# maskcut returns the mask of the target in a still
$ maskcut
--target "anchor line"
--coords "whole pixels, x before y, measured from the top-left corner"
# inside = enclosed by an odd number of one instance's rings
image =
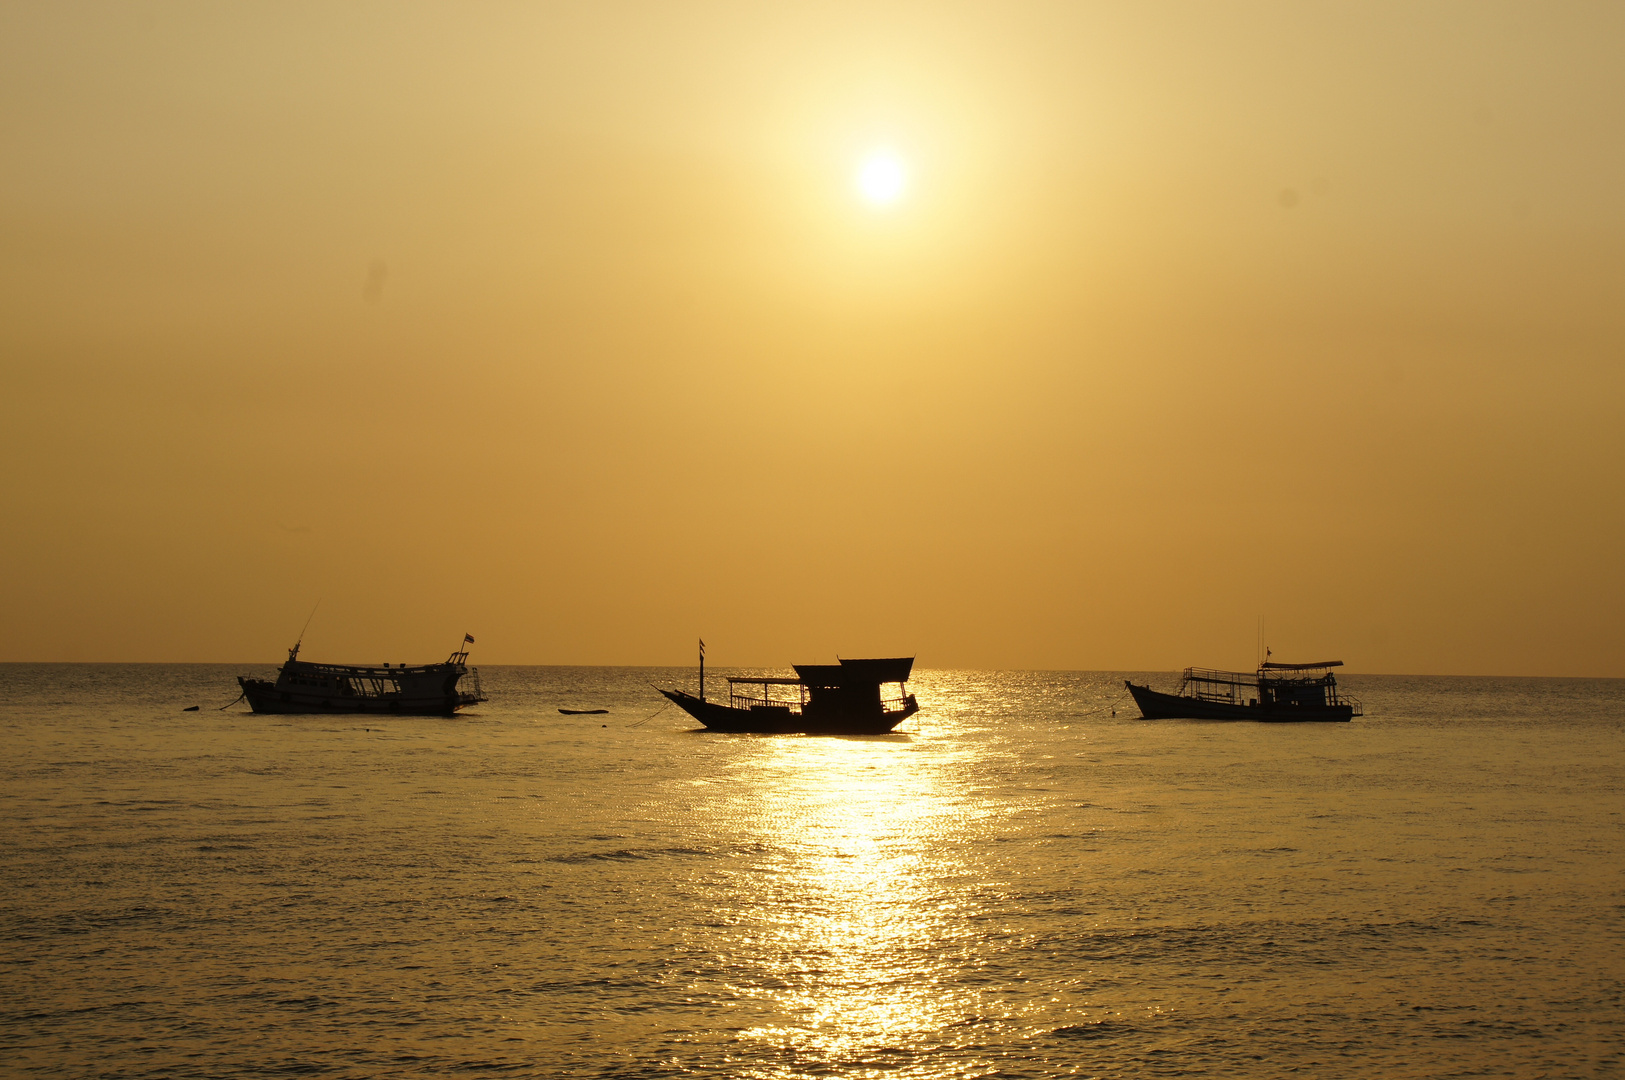
[[[641,720],[626,726],[629,728],[637,727],[658,715],[670,706],[671,702],[669,700],[654,712],[645,717]]]

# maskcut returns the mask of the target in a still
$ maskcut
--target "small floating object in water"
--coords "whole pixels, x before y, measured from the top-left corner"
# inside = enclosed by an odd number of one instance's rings
[[[603,709],[575,710],[571,709],[559,708],[558,712],[565,715],[596,715],[607,714],[609,710]]]
[[[195,705],[188,707],[184,708],[183,711],[199,711],[200,706]]]

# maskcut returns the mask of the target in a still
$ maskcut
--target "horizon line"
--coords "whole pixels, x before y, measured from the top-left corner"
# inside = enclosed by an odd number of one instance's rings
[[[982,672],[991,673],[1118,674],[1179,674],[1184,668],[1133,667],[1113,668],[985,667],[975,666],[939,667],[915,665],[914,671]],[[0,660],[0,666],[48,665],[119,666],[149,665],[154,666],[279,667],[280,661],[181,661],[159,660]],[[1357,672],[1345,670],[1342,676],[1369,677],[1487,678],[1624,680],[1625,675],[1552,674],[1399,671],[1389,672]],[[693,663],[674,664],[536,663],[493,662],[468,666],[574,669],[585,668],[623,669],[694,669]],[[794,665],[733,665],[710,666],[713,671],[747,671],[788,669]]]

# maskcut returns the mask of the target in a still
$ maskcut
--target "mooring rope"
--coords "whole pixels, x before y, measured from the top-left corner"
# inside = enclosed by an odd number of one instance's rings
[[[667,701],[658,709],[641,720],[626,726],[629,728],[637,727],[658,715],[671,705],[671,701]]]

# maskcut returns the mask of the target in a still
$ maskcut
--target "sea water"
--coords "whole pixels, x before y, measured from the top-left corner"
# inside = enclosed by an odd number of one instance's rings
[[[0,665],[0,1071],[9,1077],[442,1076],[724,1077],[1613,1076],[1625,1071],[1624,680],[1345,677],[1366,710],[1354,723],[1281,725],[1138,720],[1119,673],[919,671],[913,685],[923,710],[890,737],[702,735],[650,685],[693,685],[691,670],[485,667],[488,703],[455,718],[257,716],[227,703],[251,666]],[[1133,675],[1172,690],[1177,676]]]

